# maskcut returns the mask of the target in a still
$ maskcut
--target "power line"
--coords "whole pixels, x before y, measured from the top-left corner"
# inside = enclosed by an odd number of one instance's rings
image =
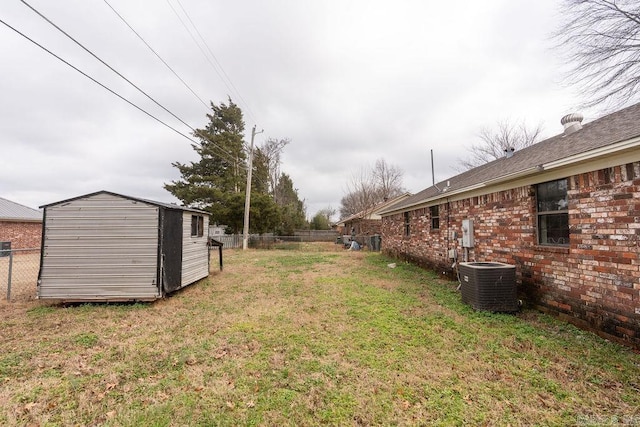
[[[232,93],[235,93],[246,108],[248,114],[255,123],[257,121],[253,115],[250,108],[233,84],[231,80],[215,57],[195,26],[195,25],[178,0],[178,3],[200,37],[216,62],[219,65],[216,67],[207,54],[190,29],[170,2],[171,1],[167,0],[167,3],[201,52],[209,64],[219,77],[228,90]],[[228,77],[225,78],[218,70],[218,66],[224,75]]]
[[[234,155],[230,153],[220,146],[216,144],[200,132],[195,129],[175,114],[169,110],[140,88],[115,69],[70,35],[33,7],[24,0],[19,0],[39,16],[67,37],[105,66],[116,74],[132,86],[165,111],[189,128],[195,134],[208,140],[213,146],[233,159]],[[229,161],[234,162],[234,159]],[[104,87],[101,83],[100,85]]]
[[[191,126],[161,104],[139,87],[95,54],[49,19],[29,4],[24,0],[19,0],[25,5],[47,22],[59,31],[92,56],[140,92],[153,102],[193,131],[196,132]]]
[[[241,101],[247,109],[248,114],[252,118],[254,122],[257,122],[249,105],[244,99],[223,67],[219,61],[200,32],[188,13],[182,5],[180,0],[176,0],[178,4],[193,27],[207,49],[213,59],[218,66]]]
[[[76,71],[93,82],[133,107],[176,133],[202,149],[201,143],[191,138],[155,116],[124,97],[105,85],[95,79],[89,75],[54,53],[39,43],[29,37],[0,18],[0,23],[1,23],[38,47]],[[225,158],[231,163],[235,163],[235,159]],[[241,165],[242,168],[246,169],[246,167]],[[214,147],[218,148],[215,144]]]
[[[0,18],[0,22],[4,25],[29,41],[60,61],[67,65],[101,87],[119,98],[140,111],[188,140],[201,147],[201,144],[163,121],[132,102],[105,85],[95,79],[45,47],[29,37]]]
[[[204,50],[200,44],[196,39],[191,31],[182,19],[171,3],[167,0],[166,1],[169,6],[190,36],[192,40],[200,50],[203,55],[223,82],[229,91],[232,91],[230,87],[225,80],[218,70],[207,56]]]
[[[147,47],[182,83],[208,110],[209,107],[195,92],[173,69],[145,40],[125,19],[121,14],[117,12],[111,4],[107,0],[103,0],[107,5],[122,21]]]

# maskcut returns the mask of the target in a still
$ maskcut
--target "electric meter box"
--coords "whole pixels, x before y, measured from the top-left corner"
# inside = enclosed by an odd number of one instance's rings
[[[472,248],[474,245],[474,237],[473,239],[474,232],[473,225],[473,221],[469,219],[463,219],[462,222],[462,246],[466,248]]]

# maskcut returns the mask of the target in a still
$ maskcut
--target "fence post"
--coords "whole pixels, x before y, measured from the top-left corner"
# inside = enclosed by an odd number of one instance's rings
[[[13,251],[9,251],[9,261],[8,274],[7,295],[7,301],[10,302],[11,295],[11,291],[12,271],[13,255]]]

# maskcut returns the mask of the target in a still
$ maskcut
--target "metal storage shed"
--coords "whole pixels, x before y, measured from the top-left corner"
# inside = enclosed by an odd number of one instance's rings
[[[209,252],[207,231],[209,222],[209,213],[201,211],[153,201],[126,196],[106,191],[102,191],[42,206],[44,213],[41,259],[37,290],[37,297],[41,299],[58,299],[68,301],[146,301],[158,299],[169,293],[209,276]]]

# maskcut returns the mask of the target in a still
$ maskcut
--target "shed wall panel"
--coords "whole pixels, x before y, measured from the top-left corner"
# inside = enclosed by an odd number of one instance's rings
[[[158,225],[159,207],[109,194],[96,194],[57,205],[47,206],[46,211],[42,261],[38,291],[38,298],[104,300],[129,299],[154,299],[161,296],[157,284]]]
[[[183,218],[183,240],[182,263],[182,275],[181,286],[185,286],[208,276],[209,274],[209,265],[207,240],[208,238],[207,232],[209,223],[209,217],[204,215],[203,235],[199,237],[191,235],[192,212],[185,212]]]

